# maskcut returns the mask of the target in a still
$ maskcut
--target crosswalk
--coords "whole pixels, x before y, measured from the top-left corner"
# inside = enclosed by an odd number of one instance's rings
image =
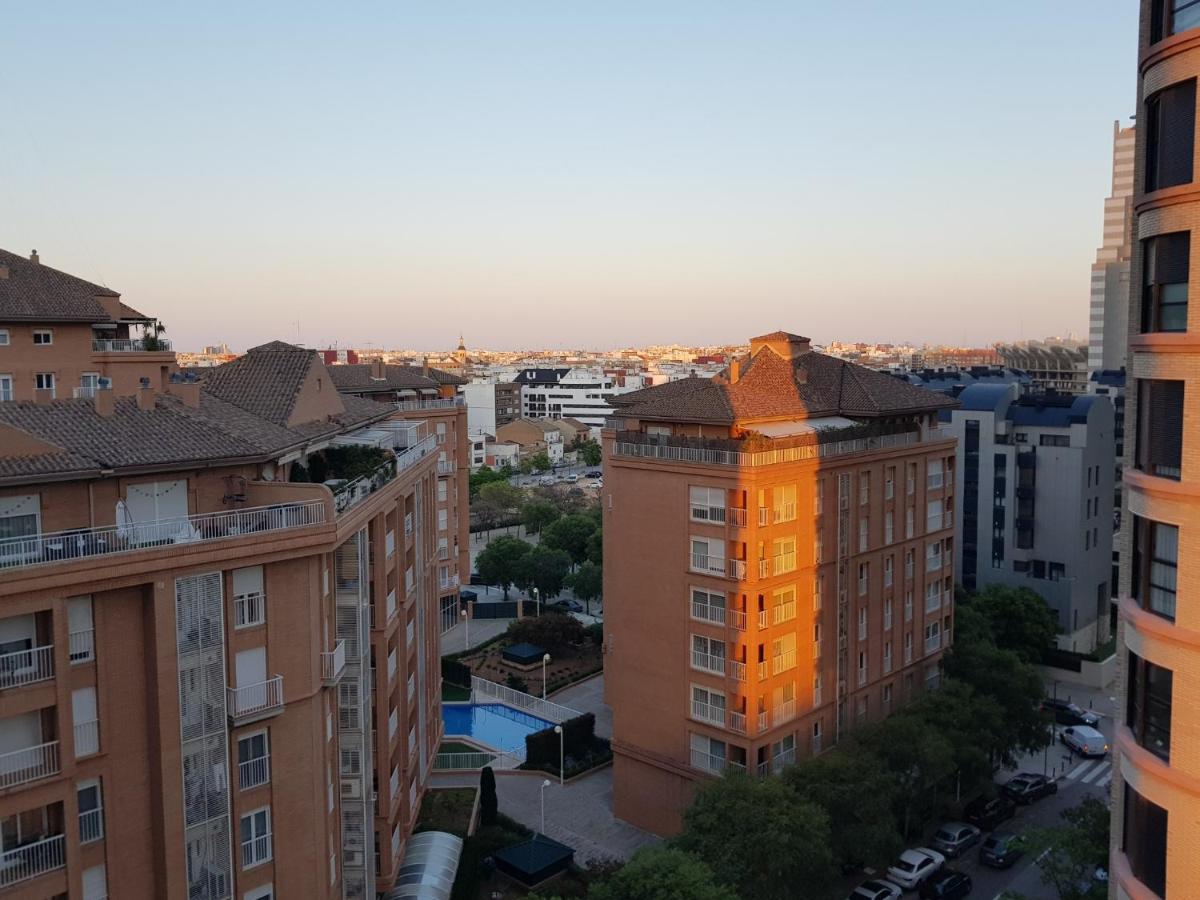
[[[1111,761],[1107,758],[1096,760],[1088,760],[1076,766],[1062,777],[1068,780],[1084,784],[1090,784],[1100,788],[1105,788],[1112,782],[1112,768]]]

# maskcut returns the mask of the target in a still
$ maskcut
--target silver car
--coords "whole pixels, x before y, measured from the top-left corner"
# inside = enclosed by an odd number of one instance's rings
[[[957,857],[965,851],[979,842],[981,837],[981,830],[975,826],[960,822],[950,822],[941,826],[935,834],[931,846],[952,858]]]

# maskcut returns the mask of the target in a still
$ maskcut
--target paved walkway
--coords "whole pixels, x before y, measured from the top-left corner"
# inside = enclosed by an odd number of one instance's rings
[[[541,786],[546,779],[552,783],[544,789],[545,813],[545,834],[574,848],[576,862],[581,864],[608,859],[626,860],[642,847],[657,843],[659,838],[614,818],[612,814],[612,770],[610,766],[560,786],[556,780],[548,776],[497,772],[497,792],[500,812],[538,832],[541,828]],[[446,774],[435,773],[431,778],[430,787],[474,787],[480,778],[476,773]]]
[[[577,710],[582,713],[593,712],[596,718],[595,733],[600,737],[612,739],[612,711],[603,701],[604,679],[602,674],[578,684],[562,689],[548,697],[553,702]]]
[[[504,632],[515,619],[473,619],[470,623],[469,627],[460,622],[442,634],[440,638],[440,655],[461,652],[467,648],[466,641],[469,633],[470,646],[475,647]]]

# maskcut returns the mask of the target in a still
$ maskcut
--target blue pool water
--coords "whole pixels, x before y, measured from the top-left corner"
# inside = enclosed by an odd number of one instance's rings
[[[468,736],[490,747],[505,750],[524,750],[526,735],[551,727],[553,723],[501,704],[443,704],[442,711],[446,735]]]

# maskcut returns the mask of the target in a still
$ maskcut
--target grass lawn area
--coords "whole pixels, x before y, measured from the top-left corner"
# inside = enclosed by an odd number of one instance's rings
[[[456,685],[451,684],[443,680],[442,683],[442,701],[459,701],[464,702],[470,700],[471,693],[470,689]]]
[[[440,745],[438,753],[470,753],[483,752],[478,747],[458,741],[443,741]]]
[[[422,800],[419,820],[414,830],[418,832],[432,830],[449,832],[465,839],[470,823],[470,817],[474,802],[475,788],[454,788],[429,790]]]

